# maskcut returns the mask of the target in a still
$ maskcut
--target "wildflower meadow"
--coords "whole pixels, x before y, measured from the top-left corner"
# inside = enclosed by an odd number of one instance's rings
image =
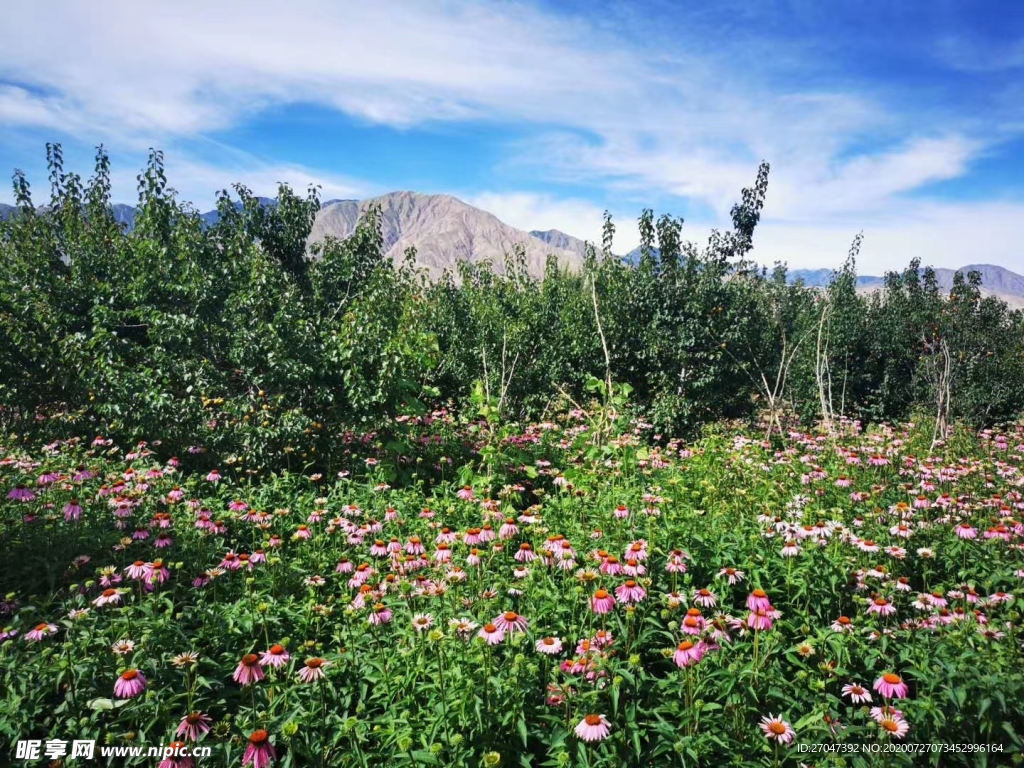
[[[419,440],[457,436],[475,456],[460,467],[441,456],[410,482],[394,487],[374,441],[351,438],[347,468],[330,477],[285,470],[254,484],[237,463],[199,470],[196,455],[158,459],[159,442],[122,447],[103,437],[4,450],[0,465],[3,557],[0,650],[0,749],[26,737],[90,738],[101,744],[196,742],[215,747],[199,764],[268,766],[475,765],[1007,765],[1019,763],[1024,731],[1021,611],[1024,431],[958,431],[934,449],[928,431],[914,425],[864,430],[850,422],[833,438],[794,431],[772,438],[722,426],[693,441],[651,446],[650,425],[603,422],[586,410],[574,410],[503,436],[481,460],[478,427],[440,411],[405,422]],[[187,757],[160,761],[161,768],[193,766]],[[950,749],[929,753],[904,750],[934,744]]]

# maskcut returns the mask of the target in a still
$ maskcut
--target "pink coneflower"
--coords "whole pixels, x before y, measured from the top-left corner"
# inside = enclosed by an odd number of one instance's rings
[[[434,621],[432,614],[417,614],[413,617],[412,624],[416,631],[421,632],[426,630],[433,626]]]
[[[591,607],[594,612],[600,614],[606,614],[613,610],[615,605],[615,600],[606,589],[597,589],[591,599]]]
[[[283,645],[275,644],[262,654],[259,660],[259,666],[267,666],[279,669],[287,664],[290,659],[290,655]]]
[[[233,674],[233,679],[241,685],[246,686],[258,682],[264,678],[264,673],[259,664],[259,657],[254,653],[250,653],[245,655],[240,661]]]
[[[532,546],[528,543],[523,542],[520,546],[519,550],[515,553],[514,558],[517,562],[524,563],[532,562],[537,559],[536,553],[532,551]]]
[[[873,687],[877,691],[884,697],[889,698],[906,698],[909,690],[907,685],[899,675],[892,673],[886,673],[876,680]]]
[[[31,501],[35,499],[35,494],[24,485],[18,484],[6,495],[9,500],[25,502]]]
[[[142,693],[146,686],[147,681],[143,674],[135,669],[128,669],[120,675],[114,686],[114,693],[117,698],[124,699],[132,698]]]
[[[40,623],[24,635],[24,640],[31,642],[37,642],[42,640],[49,635],[57,632],[58,626],[51,623]]]
[[[718,573],[718,576],[727,578],[729,584],[734,585],[743,581],[745,577],[744,572],[730,567],[721,569]]]
[[[296,530],[292,537],[295,540],[309,540],[312,536],[312,532],[307,524],[303,524],[298,525]]]
[[[770,715],[761,718],[760,728],[768,739],[786,745],[793,741],[795,736],[795,732],[789,723],[774,715]]]
[[[694,603],[702,607],[709,608],[714,608],[717,604],[717,596],[707,588],[704,588],[695,590],[693,599]]]
[[[304,666],[298,670],[297,676],[302,683],[312,683],[325,677],[324,669],[332,664],[320,657],[314,657],[306,659]]]
[[[685,573],[687,570],[687,566],[684,560],[688,557],[682,549],[675,549],[670,554],[665,567],[666,572],[673,573]]]
[[[956,526],[956,535],[962,539],[975,539],[977,536],[977,529],[970,525],[970,523],[964,522]]]
[[[628,580],[617,588],[615,593],[618,602],[625,604],[642,602],[646,596],[646,592],[635,580]]]
[[[871,603],[867,609],[867,613],[877,613],[883,616],[888,616],[896,613],[896,609],[889,601],[882,597],[876,597],[871,602]]]
[[[252,763],[253,768],[264,768],[276,759],[276,754],[272,745],[269,740],[269,734],[264,730],[260,729],[255,731],[250,735],[248,744],[243,756],[242,767]]]
[[[764,610],[765,611],[770,610],[771,606],[770,601],[765,592],[759,588],[753,590],[746,600],[747,606],[750,611]]]
[[[486,641],[488,645],[494,645],[502,642],[505,637],[505,631],[497,626],[495,623],[488,623],[482,627],[478,633],[478,636]]]
[[[222,478],[222,477],[217,469],[213,469],[206,477],[207,481],[215,484],[219,482]]]
[[[888,715],[883,717],[877,721],[881,731],[885,735],[893,738],[902,739],[906,736],[909,731],[909,725],[903,718],[892,715]]]
[[[185,716],[181,721],[176,731],[176,735],[183,737],[186,741],[198,741],[204,735],[210,731],[212,720],[209,715],[197,712],[193,712]]]
[[[72,499],[63,507],[64,518],[66,522],[76,521],[80,519],[83,511],[77,499]]]
[[[624,554],[625,559],[634,559],[638,561],[642,561],[647,559],[648,555],[646,548],[647,544],[646,540],[636,540],[627,547]]]
[[[699,663],[704,654],[708,649],[706,645],[702,640],[695,643],[689,640],[684,640],[678,644],[677,648],[673,655],[673,660],[678,667],[682,668]]]
[[[840,633],[848,633],[853,631],[855,627],[851,619],[845,616],[840,616],[831,626],[832,631]]]
[[[758,631],[766,631],[772,628],[775,615],[774,609],[770,606],[767,610],[760,608],[749,613],[746,623],[749,628]]]
[[[467,639],[477,627],[479,625],[468,618],[454,618],[449,620],[448,624],[450,628],[457,632],[463,639]]]
[[[604,574],[613,576],[623,574],[623,568],[621,563],[618,558],[612,555],[606,555],[603,560],[599,568],[599,571]]]
[[[382,625],[390,622],[393,616],[393,612],[383,603],[377,603],[373,608],[368,619],[370,624],[376,626]]]
[[[412,536],[403,548],[405,552],[412,555],[420,555],[425,553],[425,548],[419,536]]]
[[[169,578],[170,574],[162,559],[156,559],[151,563],[147,563],[147,574],[146,581],[152,584],[159,584],[164,582]]]
[[[801,549],[795,541],[788,540],[780,551],[781,557],[796,557],[801,551]]]
[[[123,656],[131,653],[134,651],[135,645],[134,641],[127,639],[121,639],[112,644],[111,649],[114,654]]]
[[[519,529],[514,518],[506,518],[505,522],[499,529],[498,536],[502,539],[509,539],[514,537],[519,534]]]
[[[561,653],[563,649],[563,644],[561,639],[552,637],[547,637],[538,641],[536,645],[537,652],[548,655],[556,655]]]
[[[243,564],[237,553],[232,552],[228,552],[224,557],[219,565],[219,567],[227,570],[234,571],[241,569]]]
[[[102,607],[108,605],[116,605],[121,603],[121,590],[116,588],[110,588],[103,591],[97,598],[92,601],[96,607]]]
[[[701,611],[695,607],[689,609],[682,622],[681,629],[683,633],[693,635],[698,635],[702,633],[706,627],[706,619],[702,616]]]
[[[505,632],[509,633],[520,632],[525,632],[528,625],[527,619],[523,616],[511,611],[509,611],[500,615],[493,620],[493,623]]]
[[[586,742],[595,742],[603,740],[609,736],[610,730],[610,724],[604,715],[588,714],[578,723],[574,730],[577,737]]]
[[[856,683],[852,683],[844,686],[842,690],[843,695],[849,697],[852,702],[858,704],[863,704],[870,703],[872,699],[870,692],[862,686]]]
[[[125,574],[130,578],[136,580],[141,580],[147,578],[148,568],[147,563],[141,560],[137,560],[127,567],[125,569]]]
[[[625,505],[618,505],[613,513],[616,519],[625,519],[629,517],[630,511]]]

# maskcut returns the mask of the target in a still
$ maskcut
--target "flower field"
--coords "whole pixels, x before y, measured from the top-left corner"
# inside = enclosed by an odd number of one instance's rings
[[[96,739],[99,744],[198,742],[214,748],[198,765],[386,766],[1019,765],[1024,739],[1021,590],[1024,573],[1024,431],[958,432],[932,450],[929,431],[909,426],[862,431],[853,423],[836,439],[793,432],[767,443],[760,435],[717,427],[691,443],[655,439],[641,422],[613,436],[576,411],[522,430],[483,451],[471,426],[418,418],[425,458],[418,473],[400,478],[373,439],[351,441],[347,469],[330,476],[294,471],[255,478],[236,462],[214,469],[203,453],[161,458],[159,444],[119,447],[101,438],[0,451],[0,595],[0,753],[9,758],[18,739]],[[893,751],[893,745],[937,745],[946,751]],[[160,761],[161,768],[193,765],[191,757]]]

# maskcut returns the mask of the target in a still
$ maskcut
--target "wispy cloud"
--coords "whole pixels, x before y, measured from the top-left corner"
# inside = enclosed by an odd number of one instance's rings
[[[601,246],[604,209],[586,200],[558,197],[553,195],[528,192],[499,193],[487,192],[461,196],[466,202],[494,214],[503,221],[524,231],[557,229]],[[639,233],[633,211],[621,211],[618,216],[613,210],[613,221],[615,225],[615,252],[625,253],[639,245]]]
[[[299,194],[304,194],[310,185],[319,186],[321,199],[356,199],[379,193],[381,190],[369,183],[295,164],[263,162],[255,158],[241,158],[234,156],[227,162],[207,162],[170,153],[165,155],[165,169],[169,184],[182,200],[190,202],[201,210],[212,208],[218,191],[226,189],[235,197],[233,185],[237,183],[246,186],[254,195],[272,197],[276,196],[279,184],[283,183]],[[112,174],[112,184],[117,190],[136,189],[136,170],[121,162],[116,164]]]
[[[1008,42],[994,43],[990,40],[981,40],[959,35],[943,37],[937,44],[936,51],[940,60],[949,67],[965,72],[994,72],[1024,68],[1024,36]]]

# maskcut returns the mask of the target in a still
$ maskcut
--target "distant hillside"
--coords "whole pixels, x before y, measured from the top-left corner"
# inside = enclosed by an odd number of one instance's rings
[[[533,230],[529,234],[538,239],[557,249],[570,251],[575,253],[582,259],[584,258],[586,249],[586,242],[556,229],[544,231]]]
[[[472,206],[450,195],[428,195],[411,192],[395,192],[363,201],[343,200],[326,205],[317,216],[310,239],[313,243],[330,236],[342,238],[352,234],[359,220],[372,205],[380,205],[383,240],[386,253],[397,261],[409,247],[416,247],[418,264],[425,268],[432,278],[439,277],[446,269],[453,270],[459,261],[477,262],[489,259],[500,272],[506,254],[512,253],[517,245],[524,248],[529,272],[537,277],[543,274],[548,254],[553,254],[565,267],[578,268],[582,263],[582,255],[574,249],[552,244],[532,234],[507,225],[492,214]],[[567,245],[573,245],[576,237],[565,241]]]

